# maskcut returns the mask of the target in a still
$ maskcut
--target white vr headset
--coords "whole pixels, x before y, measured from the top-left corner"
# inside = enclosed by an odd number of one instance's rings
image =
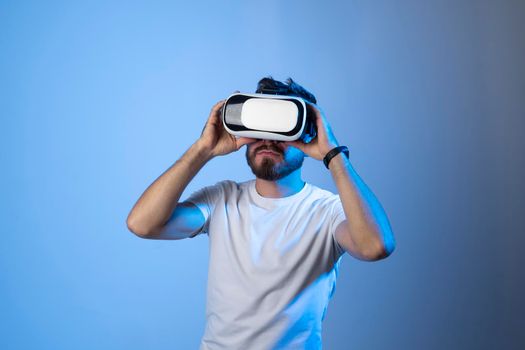
[[[294,96],[266,94],[257,93],[253,94],[235,93],[228,97],[223,107],[222,116],[223,123],[226,131],[235,136],[274,140],[279,141],[288,141],[301,140],[306,143],[310,142],[316,135],[316,131],[315,124],[307,111],[306,103],[302,98]]]

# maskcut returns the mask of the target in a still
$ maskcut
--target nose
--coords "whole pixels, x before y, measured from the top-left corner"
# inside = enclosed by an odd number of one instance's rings
[[[283,141],[270,140],[266,139],[262,139],[261,142],[260,146],[265,145],[263,146],[269,147],[269,148],[279,152],[282,153],[285,151],[285,145]]]
[[[262,142],[263,140],[263,144],[275,144],[278,142],[274,140],[263,139]]]

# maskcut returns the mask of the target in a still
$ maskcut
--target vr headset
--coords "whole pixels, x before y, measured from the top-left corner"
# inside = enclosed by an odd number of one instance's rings
[[[278,95],[258,93],[253,94],[235,93],[228,97],[223,107],[222,116],[223,124],[227,132],[235,136],[282,141],[291,141],[300,140],[306,143],[310,142],[317,134],[315,122],[307,109],[305,101],[300,97],[284,95]]]

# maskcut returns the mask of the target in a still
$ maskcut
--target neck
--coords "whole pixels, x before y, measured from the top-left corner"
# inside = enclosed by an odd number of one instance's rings
[[[261,196],[271,198],[280,198],[290,196],[298,192],[302,189],[305,184],[301,177],[301,167],[288,175],[287,176],[275,181],[264,180],[256,177],[256,182],[255,186],[257,191]]]

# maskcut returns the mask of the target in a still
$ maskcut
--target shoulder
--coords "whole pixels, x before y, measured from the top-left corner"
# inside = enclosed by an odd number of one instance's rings
[[[243,192],[248,186],[249,182],[241,182],[239,183],[235,181],[229,180],[223,180],[218,182],[211,186],[205,187],[211,192],[219,193],[226,197],[234,196],[239,193]]]
[[[309,196],[312,200],[340,200],[339,195],[328,190],[324,189],[312,184],[308,184],[311,188],[311,190]]]
[[[244,183],[239,183],[235,181],[231,180],[224,180],[217,182],[214,186],[219,187],[223,190],[228,193],[230,192],[234,192],[238,191],[242,188],[243,184]]]
[[[223,180],[211,185],[209,185],[202,187],[191,194],[190,199],[200,198],[202,196],[210,198],[215,198],[226,195],[231,192],[235,190],[238,186],[236,182],[229,180]]]
[[[314,207],[318,209],[322,209],[331,212],[336,208],[342,205],[339,195],[330,191],[311,184],[310,183],[311,189],[307,198],[307,202]]]

